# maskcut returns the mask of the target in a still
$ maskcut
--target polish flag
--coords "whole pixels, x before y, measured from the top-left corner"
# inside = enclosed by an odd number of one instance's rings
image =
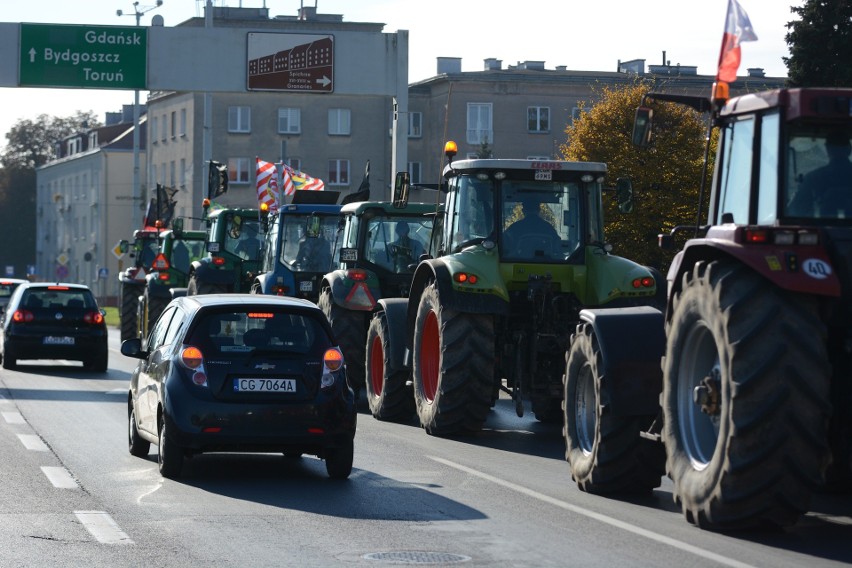
[[[716,80],[729,83],[735,81],[741,60],[741,53],[740,42],[758,40],[747,14],[739,4],[737,0],[728,0],[728,4],[725,28],[719,60],[718,70]]]

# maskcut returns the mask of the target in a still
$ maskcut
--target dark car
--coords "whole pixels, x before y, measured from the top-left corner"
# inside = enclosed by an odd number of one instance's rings
[[[147,456],[151,443],[157,444],[159,469],[163,477],[179,478],[185,457],[208,452],[281,452],[290,457],[308,453],[324,459],[329,477],[343,480],[351,474],[356,418],[354,395],[348,383],[343,359],[327,319],[315,304],[302,299],[243,294],[214,294],[179,297],[171,301],[144,340],[133,338],[122,342],[121,353],[141,360],[131,376],[128,400],[129,452],[138,457]]]
[[[27,282],[27,280],[7,278],[5,279],[0,279],[0,316],[5,310],[5,308],[9,301],[14,290],[21,284]]]
[[[23,282],[17,286],[8,302],[0,327],[0,345],[3,368],[14,369],[20,359],[57,359],[82,361],[86,369],[99,372],[106,372],[108,363],[107,330],[103,313],[90,289],[84,285],[65,283],[40,283]]]

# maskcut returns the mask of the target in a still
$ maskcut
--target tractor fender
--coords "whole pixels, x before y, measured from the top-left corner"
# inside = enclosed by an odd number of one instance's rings
[[[752,244],[744,246],[736,242],[731,234],[737,227],[713,227],[706,238],[689,239],[682,251],[678,252],[670,266],[667,276],[670,290],[668,298],[673,298],[680,292],[684,273],[692,270],[693,266],[700,261],[728,260],[745,265],[779,288],[792,292],[822,296],[839,297],[842,292],[837,270],[824,247],[804,246],[788,246],[781,250],[777,246]],[[671,317],[670,308],[666,318]]]
[[[384,313],[387,325],[389,340],[389,371],[395,372],[409,369],[406,354],[409,342],[406,334],[408,303],[408,298],[390,298],[378,300],[377,309],[372,317],[376,317],[378,313]]]
[[[364,311],[370,311],[375,308],[377,300],[381,298],[381,290],[378,284],[378,280],[373,272],[367,271],[368,277],[366,281],[356,282],[346,278],[346,270],[339,269],[324,275],[322,284],[320,289],[329,288],[333,300],[335,304],[347,310]],[[357,291],[356,287],[362,288]]]
[[[161,284],[157,277],[158,273],[154,272],[146,276],[146,287],[149,297],[168,298],[170,297],[169,289],[168,286]]]
[[[202,261],[193,262],[191,272],[195,274],[197,281],[201,281],[213,284],[221,284],[228,285],[233,284],[235,276],[233,270],[212,268],[209,262]]]
[[[662,391],[662,376],[661,360],[664,355],[666,343],[663,314],[658,309],[648,306],[619,308],[585,309],[580,311],[580,319],[592,327],[599,345],[602,361],[600,396],[602,405],[609,407],[615,415],[656,415],[659,411],[659,398]]]
[[[265,294],[267,277],[269,273],[260,273],[255,276],[253,284],[250,290],[254,293]]]

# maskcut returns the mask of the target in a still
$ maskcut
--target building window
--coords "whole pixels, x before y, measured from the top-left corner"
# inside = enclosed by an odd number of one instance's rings
[[[299,134],[301,130],[300,125],[300,108],[278,108],[278,132],[281,134]]]
[[[157,144],[157,137],[158,121],[157,117],[150,117],[150,138],[153,144]]]
[[[180,125],[179,136],[186,136],[187,120],[187,112],[184,107],[180,112]]]
[[[97,131],[94,131],[89,134],[89,149],[93,149],[98,147],[98,135]]]
[[[167,140],[168,128],[167,119],[167,115],[163,114],[161,117],[161,141],[165,142]]]
[[[180,188],[185,189],[186,185],[186,159],[182,158],[180,161],[180,173],[179,171],[180,179]]]
[[[250,133],[250,107],[244,106],[229,106],[228,130],[229,132],[238,133]]]
[[[408,138],[418,138],[422,137],[422,112],[411,112],[408,114],[409,118],[408,125],[409,123]]]
[[[170,165],[170,182],[169,187],[170,187],[174,188],[176,183],[176,162],[171,160]]]
[[[421,183],[421,162],[408,162],[408,170],[410,177],[410,184],[417,184]]]
[[[172,111],[171,114],[171,125],[170,123],[171,129],[170,133],[172,139],[176,138],[177,132],[177,115],[176,111]]]
[[[160,169],[161,174],[161,178],[159,181],[160,184],[164,186],[166,185],[166,179],[167,173],[166,164],[167,163],[163,162]],[[156,179],[155,182],[157,181]]]
[[[550,130],[550,111],[549,107],[528,107],[528,128],[529,132],[538,133],[548,133]]]
[[[157,171],[157,166],[152,164],[151,167],[151,179],[155,182],[156,182],[158,170]]]
[[[328,176],[327,180],[329,186],[334,186],[349,185],[349,160],[329,160]]]
[[[572,108],[572,115],[571,113],[572,122],[580,118],[580,117],[582,113],[582,108],[576,106]]]
[[[351,135],[350,116],[350,109],[335,108],[337,109],[329,109],[328,114],[328,131],[329,135]]]
[[[80,138],[72,138],[67,141],[66,145],[67,155],[72,155],[80,151],[81,142]]]
[[[285,163],[290,166],[293,170],[297,171],[301,171],[301,159],[296,157],[291,157],[286,160]]]
[[[250,158],[229,158],[228,165],[228,169],[229,183],[234,184],[246,184],[250,182],[249,172]]]
[[[467,143],[477,145],[485,143],[493,143],[492,118],[492,103],[467,103]]]

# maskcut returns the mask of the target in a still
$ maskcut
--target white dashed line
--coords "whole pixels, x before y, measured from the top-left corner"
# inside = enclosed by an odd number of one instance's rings
[[[76,481],[64,467],[46,466],[42,466],[41,469],[53,485],[58,488],[74,489],[79,487]]]
[[[721,564],[737,568],[754,568],[750,565],[694,546],[609,516],[565,502],[513,483],[453,462],[438,457],[428,456],[432,460],[528,496],[572,512],[649,539]]]
[[[2,415],[5,421],[9,424],[24,424],[26,423],[23,417],[19,412],[14,411],[12,412],[2,412]]]
[[[106,512],[100,511],[75,511],[76,516],[93,537],[103,544],[134,544],[134,541],[125,533],[120,528],[114,520]]]
[[[18,434],[17,436],[25,447],[29,450],[36,451],[48,451],[48,447],[42,440],[39,436],[35,435],[23,434]]]

